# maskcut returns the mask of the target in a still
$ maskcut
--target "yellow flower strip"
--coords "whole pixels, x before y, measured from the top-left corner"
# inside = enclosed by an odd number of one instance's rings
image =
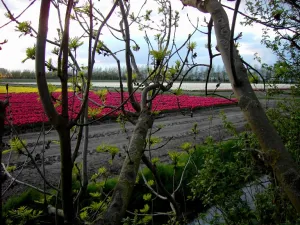
[[[8,86],[8,93],[37,93],[38,91],[37,87],[29,87],[13,86]],[[5,94],[6,92],[6,86],[0,86],[0,94]],[[58,88],[54,91],[56,92],[60,92],[61,90],[61,88]],[[73,89],[71,88],[69,88],[68,91],[73,91]]]
[[[23,93],[38,92],[37,88],[35,87],[29,87],[13,86],[8,86],[8,93]],[[6,87],[4,86],[0,86],[0,92],[1,94],[6,93]]]

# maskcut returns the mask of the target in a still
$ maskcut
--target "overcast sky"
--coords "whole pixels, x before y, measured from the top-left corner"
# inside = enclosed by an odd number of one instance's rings
[[[20,37],[20,33],[15,32],[16,23],[11,23],[0,30],[0,42],[8,38],[8,43],[2,46],[0,53],[0,68],[6,68],[10,70],[26,70],[24,69],[34,70],[34,60],[28,60],[24,63],[20,62],[27,56],[25,54],[26,48],[34,46],[36,40],[28,35]],[[262,31],[262,27],[258,25],[254,27],[244,27],[237,23],[235,33],[243,32],[243,37],[239,41],[240,45],[239,52],[246,61],[253,65],[258,63],[253,60],[255,52],[262,58],[263,62],[271,64],[275,62],[276,58],[273,54],[260,43]],[[204,16],[208,16],[191,7],[185,7],[182,11],[182,3],[178,0],[172,0],[172,9],[180,11],[180,21],[176,36],[176,43],[178,46],[183,43],[189,34],[193,32],[193,27],[188,20],[187,14],[195,25],[198,17],[203,26]],[[142,49],[136,53],[136,60],[139,65],[146,65],[148,56],[148,48],[144,39],[145,33],[138,30],[137,25],[131,26],[131,38],[135,40]],[[196,50],[198,56],[195,61],[198,63],[208,63],[208,54],[205,45],[207,41],[207,36],[197,31],[191,40],[198,42]],[[19,19],[19,21],[31,21],[32,26],[37,30],[40,2],[37,0],[30,9],[25,12]],[[114,51],[116,51],[124,48],[123,43],[114,38],[106,28],[100,39]],[[31,1],[25,0],[4,0],[12,13],[16,16],[26,8]],[[56,9],[52,7],[50,14],[48,39],[53,39],[57,34],[58,22]],[[104,67],[116,67],[113,57],[105,57],[97,55],[96,59],[95,68]],[[83,46],[77,51],[77,58],[80,65],[87,65],[87,41],[85,41]],[[101,0],[99,4],[97,0],[96,2],[105,16],[112,5],[112,0]],[[81,36],[83,32],[76,22],[72,22],[70,29],[70,37]],[[132,13],[133,11],[136,16],[143,3],[143,0],[130,0]],[[145,9],[153,9],[153,19],[159,18],[156,13],[158,7],[154,0],[148,0]],[[9,20],[3,15],[6,11],[1,2],[0,5],[0,27]],[[119,19],[116,12],[109,22],[110,25],[118,27]],[[52,58],[55,62],[56,56],[51,54],[52,47],[49,43],[47,46],[47,59]],[[118,56],[123,66],[124,64],[124,52],[119,52]],[[215,65],[223,66],[220,56],[215,61]],[[152,31],[147,31],[148,35],[152,38],[158,32]],[[223,2],[229,6],[234,7],[235,2]],[[230,19],[232,12],[227,11]],[[201,30],[206,31],[205,27],[200,27]],[[240,9],[243,10],[243,4]]]

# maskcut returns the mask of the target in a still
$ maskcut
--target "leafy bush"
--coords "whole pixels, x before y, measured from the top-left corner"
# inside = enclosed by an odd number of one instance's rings
[[[296,98],[291,98],[287,101],[283,101],[278,103],[276,108],[272,108],[268,110],[267,114],[281,137],[285,145],[288,150],[292,155],[295,161],[300,165],[300,124],[300,99]]]
[[[3,206],[3,215],[6,222],[6,224],[39,224],[38,221],[42,214],[41,210],[37,209],[33,206],[36,205],[35,201],[38,201],[42,196],[40,193],[33,189],[29,189],[24,192],[18,195],[13,196],[8,199]]]
[[[240,146],[237,146],[235,142],[231,141],[223,143],[208,143],[206,148],[202,148],[202,154],[203,162],[198,169],[198,173],[190,184],[193,193],[193,197],[199,197],[206,206],[215,205],[224,205],[227,198],[232,198],[232,194],[239,190],[246,183],[253,180],[256,176],[257,172],[254,168],[254,163],[250,151],[241,151]]]
[[[12,225],[16,224],[23,225],[35,224],[39,224],[38,220],[41,215],[42,215],[42,211],[40,210],[35,210],[30,208],[26,206],[22,206],[17,209],[9,210],[8,213],[7,217],[6,222],[7,225]]]
[[[205,160],[200,165],[199,172],[195,178],[190,184],[193,193],[192,197],[201,199],[206,206],[216,206],[220,213],[215,215],[208,223],[215,224],[300,224],[300,218],[276,180],[271,168],[264,164],[263,160],[259,159],[260,149],[257,139],[252,133],[246,133],[236,134],[232,128],[225,121],[224,125],[234,136],[236,140],[230,151],[223,155],[222,145],[231,143],[229,142],[224,142],[217,144],[208,139],[206,148],[203,149],[203,157],[199,157]],[[267,113],[271,121],[279,133],[289,151],[298,164],[300,161],[300,126],[300,100],[294,96],[277,104],[277,108],[269,109]],[[268,174],[270,184],[265,189],[256,194],[250,194],[253,200],[254,207],[250,207],[241,197],[242,193],[241,188],[251,181],[255,180],[264,174]],[[206,214],[202,214],[202,219],[206,218]],[[254,183],[261,185],[261,180]]]
[[[37,200],[40,198],[40,193],[33,189],[29,189],[24,192],[18,195],[11,196],[5,203],[3,206],[3,214],[5,215],[9,210],[20,207],[22,205],[26,205],[31,203],[32,201]]]
[[[279,186],[273,184],[268,186],[264,192],[256,194],[255,199],[255,206],[256,210],[253,212],[257,220],[262,224],[286,224],[284,225],[300,224],[300,219],[292,205],[286,196],[283,191]]]

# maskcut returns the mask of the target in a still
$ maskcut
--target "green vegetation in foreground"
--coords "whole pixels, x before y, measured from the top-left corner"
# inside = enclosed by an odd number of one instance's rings
[[[160,177],[167,190],[172,193],[174,189],[173,182],[175,186],[180,183],[182,177],[182,185],[174,196],[187,218],[193,219],[198,213],[204,217],[206,209],[215,205],[223,211],[228,224],[283,224],[297,224],[298,218],[296,213],[282,191],[276,184],[270,171],[258,158],[257,151],[251,151],[246,149],[257,149],[258,145],[254,136],[248,132],[236,134],[234,128],[223,115],[224,126],[234,134],[234,139],[217,143],[209,136],[203,145],[194,146],[190,143],[182,143],[182,152],[169,152],[170,163],[161,163],[158,158],[152,160],[156,167]],[[49,216],[45,207],[49,205],[55,205],[55,194],[48,196],[45,201],[42,194],[31,189],[17,196],[11,197],[4,206],[4,214],[8,224],[45,224],[54,223],[54,217]],[[171,212],[168,201],[158,199],[146,186],[140,172],[137,180],[131,202],[128,211],[133,212],[127,214],[123,224],[167,224],[170,218],[165,216],[150,216],[141,214],[152,214],[152,208],[159,212]],[[97,176],[93,175],[87,188],[87,193],[83,197],[80,214],[82,221],[90,222],[97,218],[107,206],[109,200],[106,196],[113,189],[117,182],[117,177],[109,178],[109,169],[99,168]],[[256,209],[254,210],[241,200],[241,188],[265,174],[270,174],[270,186],[263,192],[253,196]],[[148,185],[157,190],[155,180],[147,168],[143,168],[143,173]],[[73,190],[75,196],[78,192],[80,187],[76,169],[73,172]],[[211,224],[222,224],[220,217],[216,216]],[[58,208],[62,207],[58,202]]]
[[[179,184],[183,171],[185,170],[182,180],[182,184],[175,196],[176,201],[180,204],[183,211],[188,215],[195,215],[195,213],[204,212],[211,204],[202,198],[212,192],[208,189],[200,195],[195,195],[194,184],[196,175],[200,176],[204,174],[207,177],[202,177],[203,188],[211,182],[212,174],[225,177],[222,181],[213,180],[227,186],[225,178],[242,169],[251,156],[248,151],[240,155],[240,145],[238,141],[232,140],[218,143],[214,143],[211,137],[202,145],[194,147],[189,143],[185,143],[182,147],[186,150],[181,152],[169,152],[171,164],[162,163],[155,159],[153,160],[162,181],[168,191],[172,194],[174,181],[175,187]],[[41,224],[52,223],[54,218],[49,216],[43,210],[45,206],[44,196],[36,191],[30,189],[18,196],[13,196],[5,203],[4,210],[4,215],[9,224],[37,224],[38,220]],[[100,211],[104,210],[107,203],[104,193],[110,193],[117,181],[117,178],[109,178],[104,175],[104,169],[97,171],[102,174],[101,179],[95,179],[91,178],[83,203],[80,207],[82,211],[82,220],[91,222],[96,211]],[[160,200],[151,193],[144,183],[143,177],[139,174],[130,206],[128,210],[134,212],[152,213],[150,209],[154,208],[159,212],[171,212],[170,204],[165,200]],[[246,171],[240,171],[240,176],[232,181],[230,191],[237,190],[249,181],[254,179],[256,174],[253,173],[245,179]],[[155,180],[148,168],[144,168],[142,171],[148,184],[156,190]],[[144,221],[148,219],[143,216],[134,216],[128,213],[125,221]],[[163,216],[153,217],[154,224],[160,224],[167,223],[169,217]],[[73,182],[73,188],[74,194],[79,192],[80,187],[79,182],[76,178],[76,171],[74,171]],[[47,205],[55,205],[55,194],[51,196],[47,196]],[[38,217],[32,215],[28,211],[24,212],[24,206],[28,210],[35,209]],[[212,163],[220,162],[214,169]],[[227,168],[224,172],[222,167]],[[25,216],[27,223],[24,223]],[[201,170],[201,174],[196,172]],[[219,186],[221,184],[215,183]],[[98,204],[101,203],[102,207]]]

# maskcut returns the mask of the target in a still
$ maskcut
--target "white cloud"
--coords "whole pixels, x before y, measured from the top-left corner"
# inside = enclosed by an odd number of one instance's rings
[[[24,63],[20,63],[25,57],[25,52],[27,47],[32,47],[36,39],[28,36],[23,36],[19,38],[19,34],[14,31],[16,24],[12,23],[0,30],[0,42],[8,38],[8,43],[2,46],[0,53],[0,58],[1,66],[10,69],[21,69],[19,70],[29,69],[34,70],[34,60],[28,60]],[[177,30],[176,41],[179,45],[184,42],[189,34],[194,31],[192,23],[195,25],[199,17],[199,29],[206,32],[206,28],[200,25],[205,25],[204,20],[204,16],[208,18],[209,14],[204,14],[191,7],[183,7],[180,1],[172,0],[172,9],[180,11],[181,18]],[[137,64],[146,64],[147,56],[147,46],[144,40],[145,33],[138,30],[138,25],[132,25],[131,32],[131,38],[137,41],[139,45],[143,46],[143,50],[137,53]],[[208,56],[205,46],[207,36],[197,31],[192,40],[197,42],[197,51],[199,56],[197,59],[201,63],[207,62]],[[243,32],[248,38],[244,40],[256,43],[260,42],[261,34],[261,25],[254,28],[244,27],[237,23],[236,33]],[[22,15],[19,21],[31,21],[33,27],[37,30],[40,2],[38,0],[29,10]],[[108,29],[103,29],[101,39],[114,51],[124,48],[124,43],[115,39]],[[50,13],[48,38],[52,39],[57,36],[58,21],[56,9],[53,6]],[[243,43],[240,49],[241,54],[250,56],[257,52],[263,55],[266,52],[264,47],[260,45],[251,46]],[[21,0],[6,0],[8,6],[12,11],[14,15],[18,15],[30,2]],[[95,66],[99,67],[103,65],[116,65],[111,57],[97,56]],[[78,58],[79,64],[87,64],[87,42],[85,39],[85,44],[78,52]],[[78,23],[72,22],[70,26],[70,33],[72,37],[82,35],[83,31]],[[104,16],[109,12],[112,2],[108,0],[104,0],[97,3]],[[140,0],[130,0],[132,9],[136,16],[144,2]],[[154,19],[159,17],[156,13],[158,6],[152,1],[148,1],[142,12],[149,9],[153,10]],[[109,24],[119,29],[119,23],[120,19],[116,11],[109,21]],[[4,17],[5,10],[0,2],[0,27],[8,19]],[[48,44],[47,49],[48,57],[52,57],[55,62],[56,56],[49,56],[53,46]],[[157,32],[148,30],[147,34],[152,38]],[[121,61],[124,62],[124,53],[118,54]],[[229,5],[234,8],[234,3],[225,2]],[[227,9],[230,19],[232,12]],[[113,32],[119,37],[122,37],[119,33]],[[191,22],[187,18],[188,13]],[[62,13],[62,20],[64,17],[64,13]],[[215,43],[214,38],[212,43]],[[221,61],[217,60],[219,64]]]

